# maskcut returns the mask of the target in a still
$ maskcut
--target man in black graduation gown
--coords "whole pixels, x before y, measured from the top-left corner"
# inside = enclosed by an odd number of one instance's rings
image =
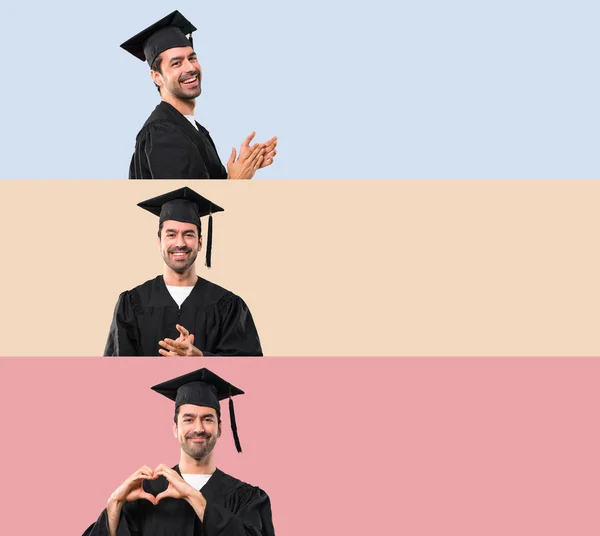
[[[242,144],[238,159],[234,147],[225,170],[220,160],[214,143],[207,130],[194,120],[195,99],[201,94],[202,72],[192,45],[191,33],[197,29],[177,11],[175,11],[120,45],[124,49],[150,65],[152,78],[159,91],[162,101],[155,109],[137,135],[135,151],[130,164],[129,179],[251,179],[257,170],[271,164],[275,156],[277,141],[276,136],[266,143],[250,145],[255,133],[250,134]]]
[[[174,435],[180,441],[180,463],[171,469],[162,463],[153,469],[144,465],[120,485],[109,498],[107,506],[96,522],[87,529],[83,536],[245,536],[274,536],[270,499],[262,489],[252,486],[226,474],[215,466],[213,449],[221,433],[220,400],[229,398],[230,419],[237,450],[241,452],[231,397],[244,392],[206,369],[196,371],[152,387],[157,392],[175,401]]]
[[[201,217],[209,215],[206,264],[210,268],[212,245],[212,213],[224,210],[189,188],[185,187],[137,204],[159,217],[158,243],[165,263],[163,274],[121,294],[118,299],[104,352],[104,356],[203,356],[219,355],[228,356],[262,356],[262,350],[258,334],[251,314],[246,304],[240,297],[225,289],[196,275],[195,261],[202,246]]]

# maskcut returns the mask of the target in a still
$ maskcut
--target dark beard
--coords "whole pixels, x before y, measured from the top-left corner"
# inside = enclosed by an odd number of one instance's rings
[[[169,254],[168,250],[163,256],[164,263],[175,272],[179,274],[185,273],[195,262],[198,255],[198,250],[194,251],[196,252],[192,252],[188,260],[185,264],[172,264],[169,258]]]
[[[216,444],[216,438],[211,436],[208,440],[207,438],[205,443],[201,445],[192,446],[188,445],[185,441],[181,443],[182,450],[189,456],[194,459],[198,461],[202,460],[211,453],[214,448]]]

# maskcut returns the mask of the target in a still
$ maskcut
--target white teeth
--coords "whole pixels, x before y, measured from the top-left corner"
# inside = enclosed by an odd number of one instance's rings
[[[195,76],[189,79],[184,80],[183,83],[192,83],[196,81],[197,77]]]

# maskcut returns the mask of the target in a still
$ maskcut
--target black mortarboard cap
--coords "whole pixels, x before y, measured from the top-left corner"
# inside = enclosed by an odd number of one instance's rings
[[[121,47],[142,61],[146,60],[150,66],[158,55],[166,50],[177,47],[182,47],[193,46],[193,42],[190,35],[190,39],[186,38],[186,34],[190,34],[197,29],[194,25],[187,20],[180,12],[176,10],[123,43]]]
[[[195,224],[201,229],[201,218],[208,215],[209,217],[208,233],[206,247],[206,266],[211,268],[212,242],[212,234],[213,230],[212,219],[212,214],[215,212],[224,211],[224,209],[205,198],[190,188],[184,187],[139,203],[138,206],[158,216],[159,216],[159,225],[165,221],[172,220]]]
[[[230,422],[237,451],[242,452],[238,434],[232,397],[245,392],[241,390],[207,369],[203,368],[151,387],[153,390],[175,402],[175,409],[184,404],[191,404],[215,409],[220,417],[220,401],[229,397]]]

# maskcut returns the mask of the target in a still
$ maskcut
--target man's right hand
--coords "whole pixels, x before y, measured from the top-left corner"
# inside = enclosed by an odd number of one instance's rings
[[[152,469],[147,466],[143,466],[118,487],[109,498],[107,506],[107,517],[108,529],[110,536],[116,536],[122,508],[125,503],[141,499],[147,500],[153,504],[156,504],[155,496],[144,491],[142,487],[144,480],[152,480],[156,478]]]
[[[265,148],[264,144],[256,144],[246,149],[242,146],[239,158],[236,159],[236,150],[234,146],[227,165],[228,175],[228,179],[236,180],[237,179],[251,179],[262,164],[265,156]]]
[[[145,499],[156,505],[155,496],[145,491],[144,491],[142,486],[144,480],[152,480],[156,478],[152,469],[147,466],[143,466],[120,485],[113,493],[109,499],[109,504],[122,505],[127,502],[131,502],[140,499]]]

